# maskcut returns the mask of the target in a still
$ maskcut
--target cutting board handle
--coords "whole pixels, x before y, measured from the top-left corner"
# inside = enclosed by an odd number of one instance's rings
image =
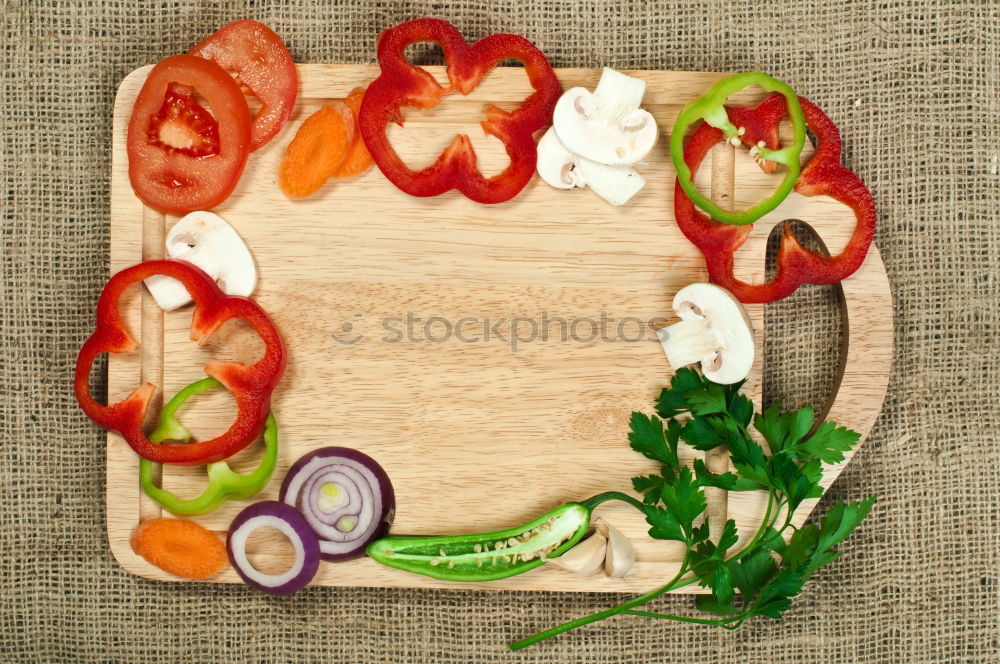
[[[880,412],[887,392],[893,353],[893,310],[890,286],[883,262],[877,247],[873,244],[864,264],[855,274],[837,285],[843,324],[840,363],[828,401],[816,421],[831,420],[861,433],[859,442],[840,464],[826,466],[821,484],[825,490],[830,486],[860,447],[871,431]],[[792,522],[797,526],[801,526],[818,501],[812,500],[803,503],[796,512]]]

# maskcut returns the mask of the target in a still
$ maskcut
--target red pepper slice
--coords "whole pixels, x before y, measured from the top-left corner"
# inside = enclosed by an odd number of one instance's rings
[[[368,88],[362,104],[359,126],[363,139],[375,162],[386,177],[401,190],[411,195],[425,197],[439,195],[454,188],[479,203],[500,203],[512,198],[523,189],[534,173],[537,155],[534,133],[548,124],[562,88],[545,56],[526,38],[509,34],[492,35],[468,45],[456,28],[444,21],[429,18],[407,22],[381,33],[378,42],[378,58],[382,73]],[[402,124],[401,106],[430,109],[439,103],[443,95],[455,91],[468,95],[496,65],[507,58],[522,61],[534,91],[515,111],[507,112],[493,105],[488,108],[482,126],[486,134],[494,136],[503,142],[511,163],[502,173],[487,179],[478,171],[476,155],[467,135],[458,135],[432,165],[418,172],[409,169],[396,153],[386,135],[386,128],[391,120]],[[450,85],[443,89],[428,71],[407,62],[404,51],[408,45],[427,41],[437,42],[444,52]]]
[[[829,284],[839,282],[854,273],[863,263],[874,236],[876,212],[871,194],[859,177],[840,163],[842,142],[837,127],[825,113],[806,99],[798,97],[808,126],[817,140],[816,152],[802,170],[795,185],[795,191],[804,196],[826,195],[852,208],[857,218],[851,239],[840,254],[828,257],[800,246],[787,223],[777,256],[775,277],[762,284],[747,284],[734,276],[734,255],[752,231],[752,225],[736,226],[717,222],[697,209],[677,182],[674,195],[675,218],[681,231],[703,252],[711,281],[729,290],[743,303],[768,303],[784,299],[803,284]],[[778,133],[780,121],[787,115],[787,103],[780,94],[765,99],[757,108],[726,108],[733,125],[747,128],[740,140],[751,147],[762,140],[768,148],[775,149],[780,145]],[[720,130],[703,123],[694,132],[685,149],[684,158],[692,172],[696,171],[709,150],[725,137]],[[773,162],[766,162],[762,168],[769,173],[777,167]]]
[[[83,345],[77,359],[74,387],[80,407],[94,422],[106,429],[119,432],[139,455],[153,462],[198,465],[224,460],[242,450],[257,438],[264,429],[270,409],[270,395],[284,372],[286,361],[283,343],[274,325],[258,304],[246,298],[226,295],[206,273],[188,262],[169,260],[151,260],[132,266],[112,276],[99,298],[96,313],[96,330]],[[94,400],[89,389],[89,373],[95,358],[102,353],[122,353],[136,350],[139,346],[126,329],[119,311],[119,299],[128,286],[154,275],[165,275],[178,280],[186,287],[195,304],[190,337],[202,344],[229,319],[243,319],[258,333],[265,346],[263,357],[253,365],[236,362],[211,361],[205,365],[205,373],[221,382],[234,396],[238,411],[234,424],[224,433],[213,439],[186,445],[155,445],[149,441],[142,429],[145,412],[157,386],[150,383],[143,384],[122,401],[104,406]]]

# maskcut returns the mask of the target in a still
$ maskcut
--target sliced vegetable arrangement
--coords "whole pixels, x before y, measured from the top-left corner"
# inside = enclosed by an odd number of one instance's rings
[[[343,160],[332,176],[338,179],[352,178],[365,172],[372,166],[373,160],[360,132],[360,114],[366,88],[358,87],[351,91],[345,100],[345,104],[349,107],[353,116],[354,136],[350,146]]]
[[[610,609],[565,623],[512,644],[510,649],[517,650],[578,627],[621,614],[722,626],[733,629],[756,615],[778,620],[814,572],[839,557],[832,548],[848,537],[874,506],[875,495],[857,503],[837,501],[819,523],[797,528],[792,522],[796,509],[805,500],[822,496],[823,464],[841,463],[861,435],[829,421],[815,425],[811,407],[781,414],[777,404],[755,415],[752,402],[738,392],[743,383],[725,386],[708,381],[692,369],[680,369],[659,396],[656,415],[632,414],[629,441],[632,449],[662,465],[659,473],[633,478],[633,489],[643,495],[643,502],[628,500],[645,514],[651,538],[682,543],[686,550],[679,572],[660,587]],[[731,491],[766,491],[767,509],[759,529],[742,548],[734,549],[739,541],[735,520],[727,520],[717,540],[712,540],[704,487],[715,487]],[[716,617],[699,618],[642,611],[638,609],[664,593],[696,583],[712,592],[698,597],[697,607]],[[701,460],[695,460],[693,470],[680,462],[678,453],[681,441],[699,451],[709,451],[726,445],[735,472],[712,474]],[[751,423],[768,448],[759,444],[750,433]]]
[[[779,618],[813,572],[839,555],[832,550],[866,517],[876,499],[835,503],[819,523],[798,527],[792,521],[799,505],[822,494],[823,465],[841,463],[860,435],[832,422],[815,422],[811,408],[783,414],[777,404],[759,413],[740,391],[755,357],[754,332],[741,302],[775,302],[805,284],[833,284],[861,267],[872,241],[876,214],[872,197],[859,178],[840,164],[841,136],[828,116],[781,81],[757,72],[727,77],[680,112],[668,145],[677,173],[673,203],[677,225],[704,254],[712,283],[694,283],[677,292],[672,303],[680,321],[657,332],[674,376],[660,394],[654,416],[632,413],[628,438],[632,449],[658,464],[659,471],[632,479],[635,496],[614,490],[564,504],[518,527],[477,534],[417,537],[389,534],[396,510],[396,492],[383,466],[360,450],[329,446],[307,453],[291,466],[280,487],[279,499],[247,505],[230,524],[226,541],[191,521],[165,518],[143,521],[131,536],[134,551],[167,572],[191,579],[208,578],[229,562],[248,585],[275,596],[293,593],[312,582],[322,561],[338,562],[366,555],[386,567],[447,581],[486,582],[526,573],[549,562],[573,573],[623,577],[636,560],[633,545],[612,524],[590,518],[597,505],[615,499],[643,512],[653,539],[680,543],[686,551],[678,573],[661,586],[615,607],[561,625],[510,645],[515,650],[609,616],[623,614],[736,628],[751,617]],[[298,89],[295,66],[279,36],[256,21],[237,21],[152,68],[137,98],[128,126],[129,179],[136,194],[148,207],[183,215],[166,236],[167,260],[149,260],[112,275],[97,303],[96,328],[77,358],[74,389],[82,409],[96,424],[119,433],[140,457],[139,483],[148,496],[175,515],[198,516],[262,493],[278,465],[278,432],[271,396],[287,365],[284,343],[271,318],[250,298],[257,284],[255,259],[235,228],[211,211],[233,192],[252,152],[271,142],[291,116]],[[556,189],[589,187],[612,205],[625,205],[647,182],[635,168],[658,144],[657,118],[642,108],[645,81],[605,68],[595,90],[575,87],[565,93],[543,53],[523,37],[499,33],[468,44],[456,28],[441,20],[420,18],[382,32],[377,45],[380,73],[373,82],[325,105],[304,120],[288,144],[276,178],[289,198],[310,197],[332,178],[346,180],[375,165],[394,186],[415,197],[437,196],[454,189],[479,204],[503,203],[519,195],[535,172]],[[126,328],[118,305],[127,287],[141,281],[166,312],[194,303],[190,338],[203,343],[231,319],[245,320],[264,342],[263,356],[253,364],[213,361],[205,365],[206,377],[180,390],[160,409],[156,429],[147,435],[142,426],[157,386],[145,382],[118,404],[100,405],[90,393],[90,369],[99,354],[133,352],[138,345]],[[504,143],[511,164],[494,178],[482,175],[469,137],[459,134],[429,167],[415,171],[405,165],[385,134],[390,122],[403,123],[402,108],[430,109],[453,91],[467,96],[503,60],[521,61],[534,92],[512,111],[489,106],[481,128]],[[793,193],[830,196],[855,211],[857,223],[846,249],[832,257],[802,248],[786,225],[774,276],[764,284],[748,284],[734,277],[734,255],[759,220]],[[783,172],[774,193],[742,212],[724,209],[699,191],[692,180],[711,148],[723,141],[747,148],[765,173]],[[706,487],[766,493],[767,509],[757,531],[742,541],[732,518],[712,538],[705,494]],[[222,387],[234,397],[236,420],[222,435],[196,443],[177,415],[191,397]],[[296,551],[287,571],[268,575],[252,564],[249,540],[261,527],[278,529]],[[154,481],[155,463],[206,465],[207,486],[199,496],[184,501]],[[640,609],[666,592],[696,583],[709,590],[696,604],[714,617],[672,616]],[[449,86],[406,60],[405,48],[427,40],[442,47]],[[734,472],[712,473],[700,459],[689,466],[680,461],[680,442],[700,452],[726,447]],[[257,468],[236,474],[225,461],[262,436],[265,448]],[[728,97],[755,84],[772,94],[755,108],[725,107]],[[800,165],[808,129],[816,137],[815,155]],[[789,118],[792,142],[782,147],[778,128]],[[251,115],[244,93],[259,99],[259,110]]]
[[[198,211],[184,216],[168,231],[165,242],[168,258],[183,260],[201,269],[211,277],[227,295],[250,296],[257,285],[257,270],[252,254],[236,230],[221,217],[210,212]],[[156,274],[146,279],[144,283],[161,308],[169,312],[191,303],[191,298],[185,286],[173,278]]]
[[[187,54],[213,61],[234,75],[236,82],[260,101],[260,106],[253,118],[250,150],[255,151],[274,138],[287,121],[293,109],[298,89],[298,84],[295,66],[290,54],[279,36],[262,23],[250,20],[241,20],[229,24],[192,47]]]
[[[276,466],[278,450],[278,430],[274,415],[269,414],[263,435],[265,450],[260,465],[250,473],[243,474],[234,472],[224,460],[206,465],[208,484],[202,494],[195,498],[186,500],[178,499],[173,493],[157,486],[153,480],[153,462],[140,457],[140,484],[147,495],[159,504],[174,514],[192,516],[210,513],[229,499],[245,499],[255,496],[266,486]],[[160,414],[158,426],[149,436],[150,443],[160,444],[166,441],[189,443],[193,435],[178,421],[177,412],[192,396],[222,386],[216,378],[205,378],[182,389],[164,406]]]
[[[548,557],[556,557],[571,549],[585,534],[590,524],[590,514],[594,506],[583,503],[569,503],[543,515],[523,526],[502,531],[464,536],[420,537],[393,537],[375,541],[368,547],[367,554],[379,563],[402,570],[443,580],[460,581],[487,581],[505,578],[526,572],[545,563]]]
[[[673,307],[682,321],[656,332],[672,369],[677,370],[698,362],[706,378],[720,384],[733,384],[746,380],[751,371],[755,355],[755,345],[752,326],[746,313],[739,301],[723,288],[710,284],[694,283],[683,288],[674,296]]]
[[[735,253],[748,238],[752,227],[725,224],[697,210],[694,201],[687,196],[680,178],[675,188],[674,211],[677,224],[684,233],[704,254],[711,280],[730,291],[744,303],[768,303],[784,299],[803,284],[832,284],[847,278],[862,265],[874,238],[876,215],[874,202],[867,188],[857,175],[841,165],[841,140],[838,129],[826,114],[806,99],[798,97],[794,106],[801,107],[807,128],[816,136],[816,151],[793,184],[795,191],[804,196],[826,195],[848,206],[856,214],[856,224],[848,243],[840,254],[830,257],[802,247],[786,224],[777,257],[775,275],[764,284],[748,284],[734,276]],[[780,121],[788,114],[788,105],[783,96],[771,96],[754,109],[734,108],[725,109],[731,125],[745,129],[740,139],[745,145],[777,146]],[[697,169],[711,148],[725,138],[723,132],[708,124],[702,124],[694,132],[684,150],[684,162],[692,172]]]
[[[152,260],[129,267],[113,276],[103,290],[97,305],[97,327],[82,347],[77,359],[74,388],[80,406],[93,421],[106,429],[119,432],[138,455],[153,462],[198,465],[224,460],[245,448],[263,432],[270,410],[271,393],[283,375],[286,362],[285,350],[281,337],[266,313],[254,302],[245,298],[225,295],[205,272],[184,261]],[[206,441],[182,445],[158,445],[149,440],[142,428],[147,409],[157,386],[146,382],[117,404],[101,405],[90,395],[89,378],[92,365],[100,353],[122,353],[134,351],[138,345],[126,329],[119,310],[119,301],[127,286],[155,275],[167,276],[182,282],[195,304],[191,327],[191,338],[203,343],[228,320],[239,319],[249,324],[259,335],[265,347],[262,358],[252,365],[236,362],[212,361],[205,365],[205,373],[219,381],[234,396],[238,411],[236,420],[225,433]]]
[[[188,54],[171,56],[158,63],[148,76],[136,100],[128,126],[127,148],[130,181],[137,196],[147,205],[162,212],[181,214],[217,207],[231,194],[241,176],[250,152],[259,149],[278,133],[291,113],[297,93],[297,80],[293,60],[279,37],[263,24],[248,20],[231,23],[194,46]],[[252,117],[240,86],[262,102],[259,111]],[[195,101],[195,92],[206,99],[211,112]]]
[[[309,196],[319,189],[329,178],[335,175],[345,160],[353,144],[355,133],[355,117],[348,105],[341,101],[332,101],[308,117],[302,124],[287,149],[279,169],[279,185],[286,196],[293,198]]]
[[[217,573],[224,567],[226,560],[226,550],[215,534],[194,522],[169,518],[158,518],[142,521],[132,534],[131,543],[133,550],[152,564],[177,576],[198,580],[207,578]]]
[[[712,218],[723,223],[737,225],[750,224],[777,207],[791,192],[799,176],[800,156],[806,138],[805,121],[797,97],[791,87],[783,82],[761,73],[746,73],[725,78],[718,83],[703,97],[694,101],[681,111],[671,133],[670,148],[679,186],[691,201],[710,214]],[[696,166],[690,168],[685,159],[684,140],[685,132],[699,120],[716,129],[733,145],[744,143],[750,146],[751,154],[760,166],[771,173],[780,162],[787,170],[775,192],[746,211],[736,212],[725,210],[698,190],[692,179]],[[791,145],[781,149],[777,149],[778,138],[777,121],[767,136],[759,138],[743,124],[732,122],[724,105],[728,96],[756,84],[768,92],[778,92],[787,102],[787,114],[791,120],[793,136]]]
[[[264,501],[248,506],[233,520],[228,533],[226,547],[229,561],[246,584],[267,593],[277,595],[291,594],[307,586],[317,573],[320,562],[319,540],[300,512],[280,501]],[[248,558],[247,543],[250,536],[256,531],[264,527],[274,528],[288,538],[295,551],[295,557],[290,568],[281,574],[267,574],[257,569]]]
[[[241,176],[250,151],[251,127],[248,107],[241,91],[230,75],[214,62],[189,55],[177,55],[166,58],[153,68],[138,95],[128,126],[127,146],[130,181],[137,196],[147,205],[163,212],[181,214],[215,207],[229,196]],[[214,117],[193,99],[193,89],[202,94],[215,113]]]

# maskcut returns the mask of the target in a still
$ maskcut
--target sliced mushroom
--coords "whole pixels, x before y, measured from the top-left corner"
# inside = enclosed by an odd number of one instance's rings
[[[216,280],[223,291],[231,295],[249,296],[255,290],[257,273],[252,254],[237,232],[222,218],[212,212],[198,211],[184,216],[169,231],[166,238],[166,251],[169,258],[187,261],[199,267]],[[181,283],[169,277],[158,275],[145,279],[146,285],[160,307],[170,312],[191,302],[191,298]]]
[[[564,93],[557,102],[553,116],[553,126],[560,140],[569,152],[601,164],[623,166],[634,164],[646,156],[655,144],[658,132],[656,122],[651,114],[639,107],[647,85],[641,80],[605,67],[598,85],[593,93],[582,87],[573,88]]]
[[[631,541],[609,523],[601,519],[600,524],[606,532],[607,540],[607,546],[604,564],[605,574],[612,578],[620,578],[626,576],[633,566],[635,559],[635,551]]]
[[[716,285],[707,283],[694,283],[683,288],[674,296],[673,307],[681,322],[656,331],[669,363],[674,370],[700,361],[703,375],[715,383],[730,384],[743,380],[749,375],[754,359],[755,346],[752,326],[742,304],[726,290]]]
[[[564,189],[590,187],[594,192],[613,205],[622,206],[646,185],[646,181],[636,170],[626,166],[608,166],[573,154],[561,143],[553,128],[550,128],[538,143],[537,171],[544,181],[555,188]]]
[[[558,557],[549,559],[548,562],[567,570],[580,574],[589,574],[600,568],[604,562],[606,553],[607,541],[604,535],[599,532],[595,532]]]
[[[576,156],[565,148],[551,126],[538,142],[536,167],[539,175],[546,183],[555,188],[562,189],[580,188],[586,186],[579,173],[576,169]]]
[[[597,194],[606,201],[616,206],[623,206],[646,185],[646,179],[630,166],[610,166],[598,163],[582,157],[578,157],[576,167],[581,179]]]

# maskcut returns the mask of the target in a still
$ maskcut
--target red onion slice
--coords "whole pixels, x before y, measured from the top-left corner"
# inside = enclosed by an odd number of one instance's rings
[[[363,555],[367,544],[385,534],[393,519],[395,508],[394,491],[387,475],[380,465],[368,456],[356,450],[340,447],[326,447],[306,454],[291,467],[281,487],[280,498],[286,504],[299,509],[318,537],[321,557],[329,561],[345,560]]]
[[[261,591],[276,595],[291,594],[308,585],[317,573],[320,560],[319,542],[312,529],[298,510],[278,501],[264,501],[250,505],[238,514],[231,524],[227,536],[227,551],[230,562],[245,583]],[[290,570],[278,575],[266,574],[255,568],[247,557],[246,546],[249,536],[256,530],[263,527],[273,527],[287,536],[295,549],[295,560]]]

